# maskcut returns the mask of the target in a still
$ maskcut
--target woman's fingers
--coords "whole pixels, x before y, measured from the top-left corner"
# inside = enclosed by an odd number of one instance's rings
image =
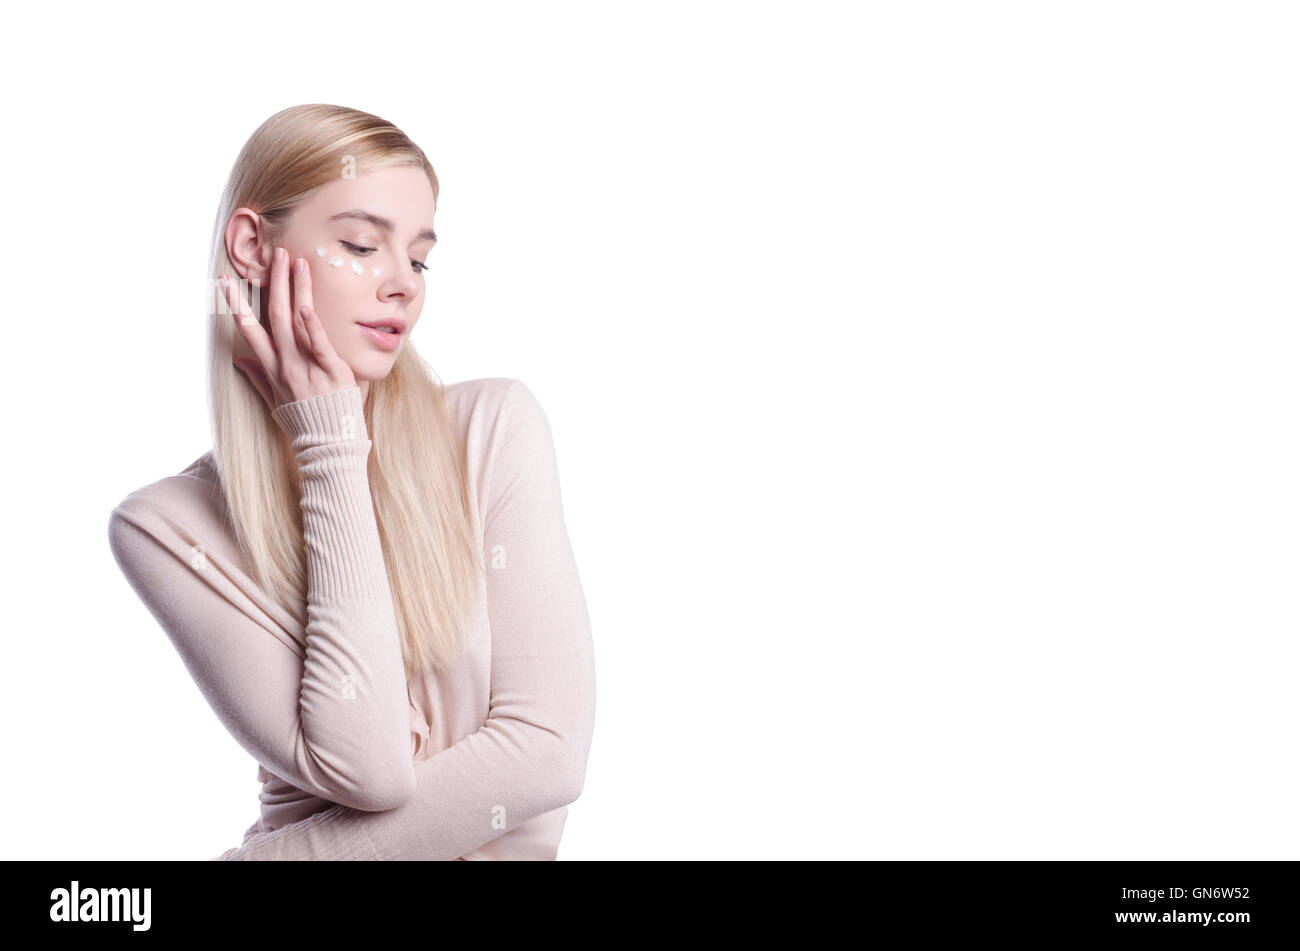
[[[316,360],[332,379],[340,385],[350,387],[356,383],[350,366],[338,356],[314,311],[309,305],[303,305],[300,309],[300,318],[304,323],[310,339],[311,351]]]
[[[274,410],[276,406],[271,388],[262,371],[260,366],[256,365],[256,361],[242,357],[234,360],[234,364],[249,380],[262,397],[270,410]]]
[[[291,316],[296,338],[304,356],[313,352],[313,347],[308,329],[301,314],[304,305],[310,309],[313,305],[310,270],[306,259],[299,258],[295,260],[294,273],[293,308]]]
[[[290,293],[288,274],[288,253],[283,247],[275,247],[273,255],[268,301],[269,318],[276,351],[280,359],[279,371],[281,380],[287,385],[286,371],[296,374],[304,360],[297,344],[297,338],[292,327]]]
[[[294,263],[292,324],[301,346],[301,354],[304,364],[304,376],[311,378],[319,376],[319,371],[335,385],[356,385],[351,369],[337,354],[315,313],[311,284],[310,268],[306,259],[298,258]]]
[[[234,280],[222,274],[218,280],[236,322],[236,326],[270,379],[275,375],[279,364],[274,349],[265,329],[261,326],[243,294],[242,290]]]
[[[233,280],[222,275],[220,282],[238,322],[239,328],[260,366],[245,357],[234,361],[272,408],[332,390],[357,386],[353,370],[336,352],[314,310],[310,270],[305,259],[291,259],[286,249],[275,247],[267,290],[268,330],[258,323]]]

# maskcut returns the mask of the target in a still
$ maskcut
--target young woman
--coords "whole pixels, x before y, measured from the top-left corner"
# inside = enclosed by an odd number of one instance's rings
[[[555,859],[570,803],[581,794],[594,723],[595,677],[589,618],[563,516],[555,452],[547,419],[532,392],[516,378],[487,378],[444,385],[416,353],[409,337],[421,315],[439,184],[425,153],[390,123],[361,111],[307,104],[272,115],[246,142],[230,175],[215,224],[209,276],[220,289],[208,339],[213,448],[180,472],[130,493],[111,512],[108,537],[118,565],[170,639],[221,722],[259,763],[261,815],[224,859]]]

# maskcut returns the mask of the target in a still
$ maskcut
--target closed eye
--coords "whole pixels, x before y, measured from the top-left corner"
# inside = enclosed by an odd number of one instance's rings
[[[358,246],[346,241],[339,242],[350,251],[360,256],[364,256],[369,253],[378,249],[375,248]],[[428,266],[422,262],[412,259],[411,263],[414,269],[418,271],[429,271]]]

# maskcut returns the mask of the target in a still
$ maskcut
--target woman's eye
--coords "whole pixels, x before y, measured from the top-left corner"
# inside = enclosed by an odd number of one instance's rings
[[[364,256],[369,253],[378,250],[376,248],[359,246],[346,241],[340,241],[341,244],[350,251],[360,256]],[[412,268],[417,272],[429,270],[428,266],[422,262],[411,259]]]

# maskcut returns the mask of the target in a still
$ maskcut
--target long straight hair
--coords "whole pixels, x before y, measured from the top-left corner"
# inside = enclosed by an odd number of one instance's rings
[[[464,445],[458,441],[447,410],[441,381],[407,340],[387,377],[370,382],[363,412],[372,447],[366,467],[398,624],[407,678],[428,668],[445,669],[463,652],[476,608],[484,556],[476,541]],[[286,604],[306,599],[308,579],[299,492],[285,466],[281,432],[262,396],[233,364],[233,358],[254,356],[227,313],[225,319],[209,319],[209,395],[214,459],[231,527],[256,582]],[[314,189],[338,178],[349,161],[355,174],[393,165],[415,165],[426,171],[436,204],[440,185],[425,153],[393,124],[363,111],[327,104],[307,104],[284,109],[264,121],[245,143],[230,172],[216,216],[209,267],[209,289],[219,273],[236,274],[225,247],[225,229],[233,211],[243,206],[255,211],[266,225],[268,242],[283,234],[294,209]]]

